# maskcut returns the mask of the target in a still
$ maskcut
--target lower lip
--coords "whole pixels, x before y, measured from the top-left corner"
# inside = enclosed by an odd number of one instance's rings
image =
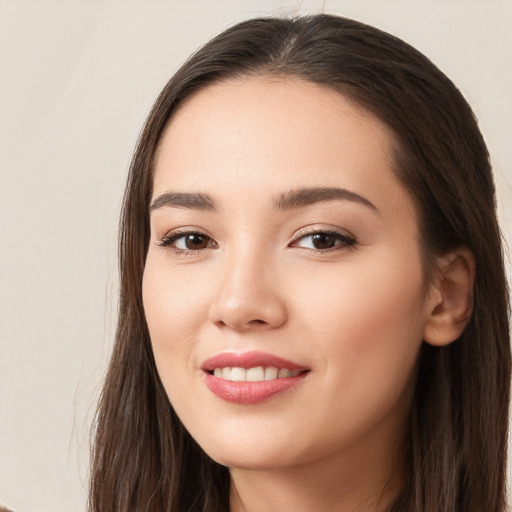
[[[292,390],[298,386],[305,378],[307,372],[303,372],[297,376],[293,377],[263,381],[250,382],[246,381],[231,381],[216,377],[210,373],[205,373],[206,384],[211,392],[220,398],[228,402],[246,405],[261,403],[280,393]]]

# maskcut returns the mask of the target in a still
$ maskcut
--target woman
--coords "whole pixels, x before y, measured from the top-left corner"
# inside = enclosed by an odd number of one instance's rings
[[[125,196],[120,241],[121,301],[116,343],[97,418],[90,498],[90,511],[210,511],[299,510],[390,511],[503,511],[510,368],[507,292],[489,157],[469,106],[451,82],[423,56],[402,41],[371,27],[339,17],[323,15],[291,19],[255,19],[238,24],[209,42],[187,61],[163,90],[147,120],[132,163]]]

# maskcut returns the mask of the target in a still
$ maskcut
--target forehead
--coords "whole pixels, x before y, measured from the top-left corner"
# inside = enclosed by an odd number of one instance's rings
[[[229,190],[236,190],[248,194],[279,192],[300,187],[343,187],[365,196],[375,204],[395,198],[408,203],[408,196],[393,172],[393,150],[395,143],[391,130],[377,118],[341,94],[329,88],[296,79],[275,79],[263,76],[218,83],[204,88],[186,101],[173,116],[164,133],[155,158],[154,195],[164,192],[170,188],[188,192],[209,192],[214,188],[221,194]]]

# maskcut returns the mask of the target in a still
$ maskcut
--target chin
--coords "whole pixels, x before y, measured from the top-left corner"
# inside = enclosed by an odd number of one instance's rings
[[[246,453],[223,453],[218,456],[207,452],[208,455],[216,462],[229,468],[234,468],[244,470],[269,470],[282,467],[287,464],[283,459],[275,456],[256,454],[252,456]]]
[[[239,439],[235,440],[231,439],[221,444],[217,443],[213,444],[200,444],[201,448],[206,452],[209,457],[219,464],[232,468],[251,470],[263,470],[274,469],[293,464],[292,460],[296,454],[291,454],[281,446],[277,447],[263,441],[259,440],[252,442],[246,439],[242,440]]]

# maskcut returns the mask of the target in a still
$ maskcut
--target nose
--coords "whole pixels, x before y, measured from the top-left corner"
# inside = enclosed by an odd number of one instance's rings
[[[257,254],[237,254],[224,262],[219,276],[215,299],[212,304],[210,318],[213,323],[219,327],[228,327],[237,331],[261,330],[274,329],[280,327],[286,322],[288,313],[284,298],[286,293],[278,284],[280,280],[277,265],[271,263]]]

